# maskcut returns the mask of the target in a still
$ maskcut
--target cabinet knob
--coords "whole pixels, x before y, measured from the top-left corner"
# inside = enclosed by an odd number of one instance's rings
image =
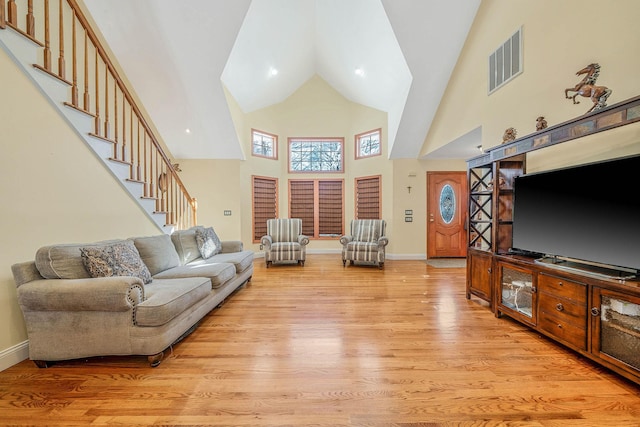
[[[563,311],[564,309],[563,305],[561,304],[563,303],[558,303],[556,306],[556,310],[559,311]]]
[[[562,324],[558,324],[557,327],[560,329],[562,329]]]
[[[596,307],[592,307],[590,311],[593,316],[599,316],[600,314],[600,310]]]

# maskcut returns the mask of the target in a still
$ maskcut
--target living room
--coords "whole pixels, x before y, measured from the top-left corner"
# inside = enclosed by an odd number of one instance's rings
[[[468,134],[481,134],[478,144],[486,149],[500,144],[505,128],[515,127],[519,137],[535,132],[535,119],[542,114],[551,126],[584,114],[592,104],[586,97],[576,106],[562,92],[580,80],[574,73],[593,61],[602,67],[598,82],[612,88],[609,105],[640,95],[640,82],[635,76],[640,60],[635,52],[640,44],[640,35],[635,27],[640,5],[634,0],[616,2],[615,6],[594,1],[482,1],[479,8],[418,157],[390,159],[386,156],[359,162],[349,156],[345,174],[345,213],[354,212],[352,181],[357,176],[382,175],[382,212],[389,225],[390,242],[387,251],[389,260],[424,260],[426,251],[427,208],[426,173],[432,171],[466,170],[466,158],[448,159],[429,158],[429,154]],[[3,101],[0,111],[3,123],[0,133],[5,149],[2,165],[7,175],[2,186],[5,199],[0,283],[0,322],[5,325],[0,334],[0,368],[6,369],[27,359],[28,338],[10,266],[32,258],[39,247],[52,243],[85,242],[156,234],[160,232],[87,149],[65,121],[59,117],[3,50],[0,59]],[[198,224],[213,225],[224,240],[240,240],[260,258],[260,244],[252,236],[251,175],[272,176],[280,180],[280,213],[288,211],[286,154],[276,162],[247,155],[245,160],[198,159],[178,158],[181,179],[198,201]],[[246,115],[230,102],[230,114],[238,118],[244,153],[249,153],[251,128],[279,134],[283,154],[288,136],[344,135],[347,153],[353,153],[353,135],[373,129],[383,128],[383,147],[388,148],[385,114],[348,101],[317,76],[281,104]],[[640,125],[636,123],[573,141],[532,156],[527,168],[533,171],[640,153]],[[523,72],[495,93],[487,94],[486,57],[522,26],[523,32]],[[313,241],[308,248],[309,257],[328,254],[339,258],[339,244],[334,241]],[[297,125],[274,124],[277,117],[294,118]],[[334,110],[317,108],[318,103],[340,105]],[[413,222],[405,222],[405,210],[413,211]],[[344,116],[358,118],[346,126]],[[301,119],[312,116],[314,121]]]

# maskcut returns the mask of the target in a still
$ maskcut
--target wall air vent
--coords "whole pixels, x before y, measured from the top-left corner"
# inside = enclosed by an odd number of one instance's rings
[[[488,78],[489,82],[488,86],[490,94],[514,78],[522,72],[522,26],[515,33],[489,56],[489,69]]]

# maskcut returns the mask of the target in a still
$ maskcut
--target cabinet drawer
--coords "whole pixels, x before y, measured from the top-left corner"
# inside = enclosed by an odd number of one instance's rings
[[[586,320],[587,316],[586,309],[586,305],[582,304],[577,304],[569,300],[559,298],[548,294],[540,293],[538,296],[538,307],[539,313],[545,313],[562,321],[567,322],[582,328],[586,328]]]
[[[539,291],[544,292],[572,300],[581,303],[586,304],[587,296],[587,289],[585,285],[568,280],[544,274],[539,274],[538,279],[538,287]]]
[[[581,328],[570,323],[560,318],[551,315],[547,312],[539,312],[538,317],[538,328],[545,331],[577,348],[577,349],[586,350],[586,328]]]

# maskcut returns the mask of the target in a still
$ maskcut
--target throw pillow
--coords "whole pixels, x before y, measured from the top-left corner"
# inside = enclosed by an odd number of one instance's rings
[[[151,275],[147,267],[142,260],[133,242],[129,241],[110,245],[93,247],[84,247],[80,248],[82,260],[91,277],[131,276],[140,278],[146,284],[152,281]]]
[[[203,258],[205,259],[209,258],[214,255],[221,252],[221,242],[217,235],[212,227],[202,228],[196,229],[196,240],[198,248]]]

